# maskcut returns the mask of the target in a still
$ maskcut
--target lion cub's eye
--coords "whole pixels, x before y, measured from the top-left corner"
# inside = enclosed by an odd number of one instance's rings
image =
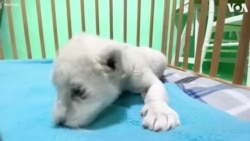
[[[76,87],[71,89],[71,93],[72,99],[78,98],[85,99],[86,99],[87,96],[85,92],[87,91],[83,89],[80,88],[80,87]]]

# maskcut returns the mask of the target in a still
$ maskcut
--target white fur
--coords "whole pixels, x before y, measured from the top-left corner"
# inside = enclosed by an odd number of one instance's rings
[[[103,109],[110,105],[119,95],[122,91],[141,92],[145,104],[141,113],[144,117],[143,126],[155,131],[162,130],[167,130],[176,126],[180,123],[178,115],[172,108],[168,106],[168,101],[165,89],[159,79],[163,74],[165,67],[165,57],[160,52],[147,48],[139,47],[133,47],[129,45],[102,38],[95,36],[83,33],[74,36],[62,49],[55,61],[53,73],[53,81],[57,89],[57,99],[54,110],[53,115],[55,122],[58,123],[65,120],[64,125],[75,128],[83,127],[91,123]],[[72,89],[77,86],[77,87],[85,91],[84,98],[78,97],[72,97]],[[107,60],[112,56],[116,64],[114,70],[107,65]]]

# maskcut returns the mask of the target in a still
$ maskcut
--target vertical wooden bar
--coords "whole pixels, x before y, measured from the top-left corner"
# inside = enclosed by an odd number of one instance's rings
[[[206,23],[206,19],[208,12],[208,2],[210,1],[206,0],[202,0],[201,7],[201,11],[199,19],[199,25],[197,42],[196,51],[195,57],[194,70],[195,73],[199,73],[200,72],[201,58],[202,51],[204,40],[205,27]]]
[[[85,25],[86,27],[85,22],[85,12],[84,5],[85,7],[84,2],[84,0],[80,0],[81,16],[82,27],[82,31],[84,31],[86,30],[85,27],[86,29]]]
[[[188,16],[186,30],[186,35],[185,39],[184,52],[183,65],[183,69],[186,70],[188,66],[188,62],[189,52],[190,41],[191,31],[193,18],[194,12],[194,0],[189,0],[188,11]]]
[[[2,46],[2,40],[0,36],[0,60],[3,59],[4,59],[3,47]]]
[[[220,0],[218,9],[219,9],[217,18],[218,17],[216,26],[215,37],[213,49],[211,65],[210,72],[210,77],[216,77],[218,69],[220,55],[222,39],[223,39],[224,27],[225,18],[227,10],[227,1],[229,0]]]
[[[172,11],[171,23],[170,36],[169,44],[168,59],[168,65],[171,65],[172,57],[173,40],[174,34],[175,21],[176,11],[176,0],[173,0]]]
[[[42,54],[42,58],[46,58],[45,47],[44,41],[43,28],[42,22],[41,11],[40,0],[36,0],[37,15],[38,19],[39,33],[40,38],[41,50]]]
[[[152,44],[153,34],[153,30],[154,16],[154,12],[155,0],[151,0],[151,5],[150,20],[150,26],[149,41],[149,47],[152,48]]]
[[[16,44],[16,42],[14,30],[13,20],[12,15],[12,11],[11,6],[8,6],[7,8],[8,18],[9,26],[11,41],[12,47],[12,51],[13,57],[14,59],[18,59]],[[6,2],[10,4],[11,2],[11,0],[7,0]]]
[[[99,35],[100,34],[100,30],[99,26],[100,28],[99,23],[99,0],[95,0],[95,8],[96,18],[95,16],[96,20],[96,34]]]
[[[249,29],[250,21],[250,12],[248,11],[243,14],[242,29],[241,27],[240,40],[238,50],[236,63],[234,71],[233,84],[243,85],[242,84],[244,76],[245,66],[247,63],[247,57],[249,62],[250,58],[249,59],[250,54],[248,54],[249,49],[250,35],[250,27]],[[245,0],[246,5],[248,10],[250,10],[250,2],[249,0]]]
[[[166,47],[168,36],[168,29],[169,17],[170,1],[171,0],[165,0],[164,5],[164,12],[163,16],[164,14],[163,21],[163,27],[162,38],[161,51],[165,56],[166,54]]]
[[[55,45],[55,49],[57,52],[59,48],[58,37],[57,25],[56,16],[55,4],[55,0],[51,0],[51,4],[52,14],[53,30],[54,36]]]
[[[141,0],[138,0],[137,9],[137,32],[136,43],[137,47],[139,47],[140,41],[140,30],[141,16]]]
[[[109,8],[110,22],[110,38],[113,39],[113,0],[109,0]]]
[[[72,32],[71,19],[71,11],[70,4],[70,0],[66,0],[66,4],[67,16],[68,32],[68,37],[71,38],[72,36]]]
[[[30,60],[32,57],[30,42],[29,38],[30,38],[29,36],[28,25],[27,21],[26,8],[25,0],[21,0],[21,6],[23,21],[24,30],[25,38],[26,45],[27,55]]]
[[[123,31],[124,35],[123,36],[124,40],[123,38],[124,42],[127,42],[127,0],[124,0],[124,14],[123,19],[124,17],[123,22],[124,22],[123,27]]]
[[[184,0],[180,0],[180,6],[179,13],[178,28],[177,37],[176,52],[175,57],[174,66],[178,66],[179,61],[180,49],[181,38],[182,30],[182,26],[183,22],[182,24],[183,18],[184,4]]]

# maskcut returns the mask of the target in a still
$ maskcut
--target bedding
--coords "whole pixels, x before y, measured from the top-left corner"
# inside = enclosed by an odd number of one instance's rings
[[[250,121],[250,90],[226,84],[207,78],[197,76],[192,72],[188,71],[184,72],[171,68],[167,68],[165,71],[165,78],[166,82],[170,82],[174,83],[180,88],[188,95],[212,106],[226,112],[243,120]]]
[[[181,125],[169,131],[163,132],[152,132],[142,128],[141,123],[142,119],[139,113],[143,105],[140,95],[136,94],[122,95],[117,101],[104,111],[100,117],[90,126],[86,129],[73,129],[58,127],[54,124],[51,115],[52,109],[56,94],[50,78],[51,71],[53,60],[32,60],[22,61],[18,60],[14,61],[8,60],[0,61],[0,133],[3,141],[106,141],[123,141],[132,140],[153,141],[209,141],[213,140],[220,141],[249,141],[250,135],[250,123],[242,120],[210,106],[200,101],[194,99],[183,92],[179,85],[184,83],[176,83],[168,82],[164,84],[168,91],[168,95],[170,100],[170,104],[180,115]],[[170,81],[170,75],[165,77]],[[190,78],[186,82],[196,78]]]

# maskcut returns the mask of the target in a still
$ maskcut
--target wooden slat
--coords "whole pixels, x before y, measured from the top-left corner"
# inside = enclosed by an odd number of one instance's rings
[[[85,19],[85,10],[84,5],[85,7],[84,2],[84,0],[80,0],[81,16],[82,27],[82,31],[83,31],[87,30],[84,28],[86,28]]]
[[[187,69],[188,65],[189,50],[190,42],[191,31],[193,18],[194,12],[194,0],[189,0],[188,9],[188,16],[186,30],[186,34],[185,41],[184,50],[183,65],[183,69]]]
[[[174,65],[177,66],[178,66],[179,61],[180,49],[181,38],[182,30],[183,13],[184,7],[184,0],[180,0],[180,5],[179,14],[178,27],[177,38],[176,49],[175,58]]]
[[[45,47],[44,41],[43,28],[42,22],[41,11],[40,0],[36,0],[36,4],[37,12],[38,22],[39,32],[40,40],[41,48],[42,58],[46,58]]]
[[[199,25],[197,42],[195,58],[194,71],[195,73],[199,73],[200,72],[201,58],[202,51],[204,40],[205,27],[206,23],[206,19],[208,11],[208,0],[202,0],[201,7],[201,11],[199,19]]]
[[[7,9],[8,18],[9,26],[11,41],[12,47],[12,51],[13,57],[14,59],[18,59],[16,44],[16,42],[14,30],[13,20],[12,15],[12,11],[11,6],[8,6]],[[11,0],[8,0],[5,2],[10,3],[11,3]]]
[[[247,58],[250,59],[248,56],[249,55],[250,57],[250,54],[248,54],[249,49],[250,35],[250,27],[249,29],[250,21],[250,12],[246,12],[243,14],[242,29],[241,27],[240,40],[238,50],[236,63],[234,71],[233,84],[243,85],[242,84],[244,76],[245,67],[247,63]],[[248,9],[249,11],[250,9],[250,2],[249,0],[245,0],[246,5]]]
[[[4,56],[2,44],[2,39],[0,37],[0,60],[5,58],[4,57]]]
[[[166,54],[166,47],[168,36],[168,29],[169,17],[170,1],[171,0],[165,0],[164,5],[164,12],[163,16],[164,14],[163,21],[163,27],[162,38],[161,51],[165,56]]]
[[[57,25],[56,16],[55,4],[55,0],[51,0],[51,4],[52,14],[53,30],[54,36],[55,47],[55,51],[57,52],[59,48],[58,37]]]
[[[109,0],[109,10],[110,24],[110,38],[113,39],[113,0]]]
[[[124,40],[123,38],[124,42],[127,42],[127,0],[124,0],[124,14],[123,19],[124,17],[123,22],[124,22],[123,27],[123,31],[124,35],[123,36]]]
[[[141,0],[138,0],[137,9],[137,32],[136,43],[137,47],[139,47],[140,41],[140,30],[141,16]]]
[[[211,65],[210,72],[209,76],[210,75],[212,77],[216,77],[218,69],[220,55],[222,39],[223,39],[224,27],[225,18],[227,10],[227,1],[229,0],[221,0],[219,1],[218,14],[217,18],[218,17],[216,26],[215,37],[213,49]]]
[[[153,34],[153,30],[154,16],[154,12],[155,0],[151,0],[151,5],[150,20],[150,26],[149,41],[149,47],[152,48],[152,44]]]
[[[66,0],[66,4],[67,16],[68,32],[68,38],[71,38],[72,36],[72,32],[71,19],[71,11],[70,4],[70,0]]]
[[[96,21],[96,34],[99,35],[100,33],[99,19],[99,0],[95,0],[95,11],[96,17],[95,15]]]
[[[32,57],[30,42],[29,32],[28,29],[28,25],[26,11],[26,7],[25,0],[21,0],[21,6],[23,21],[24,30],[25,38],[26,45],[27,55],[30,60]]]
[[[169,46],[167,47],[169,47],[168,56],[168,65],[170,65],[172,60],[172,56],[173,42],[174,33],[175,23],[176,9],[176,0],[173,0],[172,11],[171,23],[170,34]]]

